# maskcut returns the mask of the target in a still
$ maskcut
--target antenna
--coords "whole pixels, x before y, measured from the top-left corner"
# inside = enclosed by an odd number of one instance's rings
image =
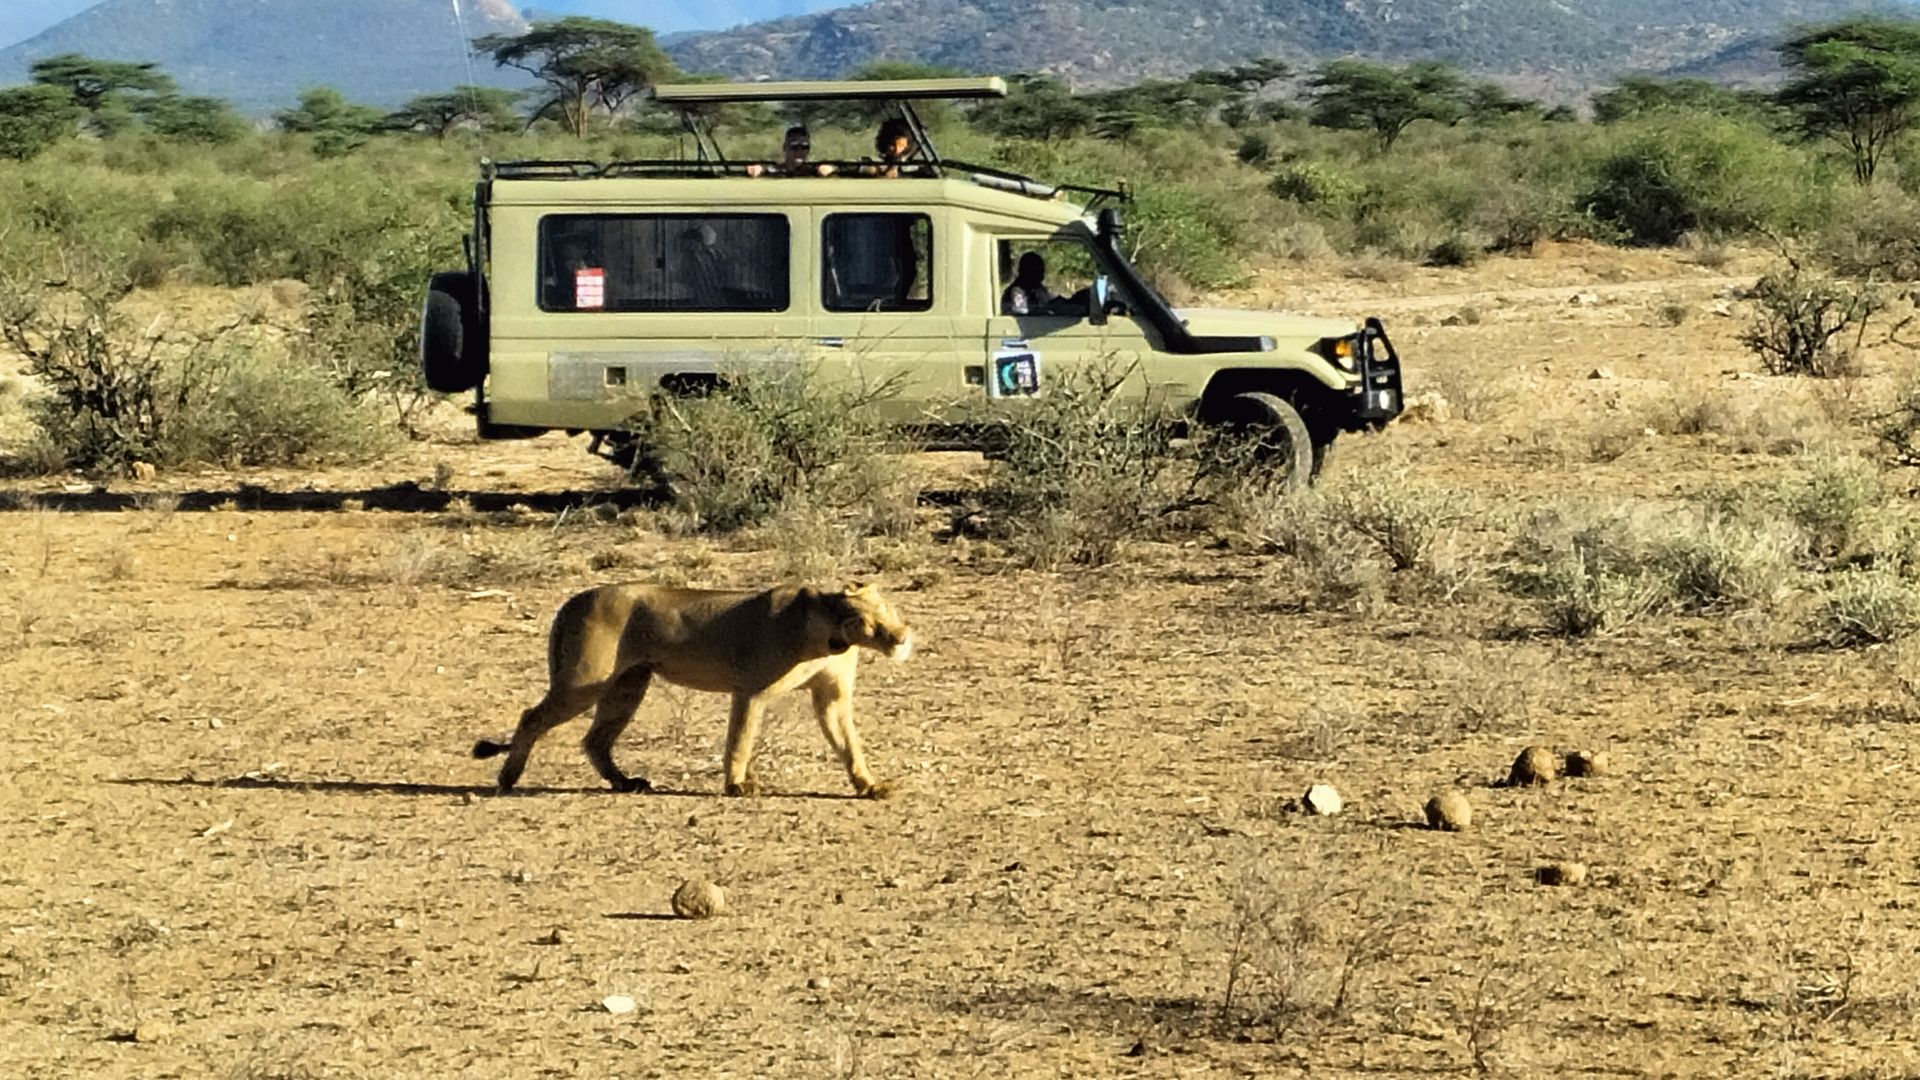
[[[471,39],[467,29],[460,0],[450,0],[460,44],[462,57],[467,77],[466,84],[470,100],[469,104],[476,114],[480,111],[477,93],[477,79],[473,62]]]

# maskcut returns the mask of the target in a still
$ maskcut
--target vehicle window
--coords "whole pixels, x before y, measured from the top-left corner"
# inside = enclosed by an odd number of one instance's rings
[[[1091,248],[1076,239],[1044,238],[1001,240],[997,246],[998,314],[1005,315],[1084,318],[1087,312],[1087,292],[1099,271]]]
[[[540,224],[540,307],[548,311],[666,312],[681,311],[783,311],[789,306],[789,228],[786,216],[777,214],[684,215],[549,215]]]
[[[926,311],[932,307],[932,227],[928,215],[903,213],[851,213],[829,215],[824,221],[822,243],[822,292],[824,308],[831,311]]]

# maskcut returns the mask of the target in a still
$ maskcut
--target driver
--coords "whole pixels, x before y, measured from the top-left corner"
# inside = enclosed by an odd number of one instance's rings
[[[1003,291],[1001,306],[1003,314],[1021,316],[1077,316],[1085,313],[1085,303],[1071,298],[1055,296],[1045,285],[1046,265],[1043,255],[1034,251],[1029,251],[1020,256],[1014,281]]]

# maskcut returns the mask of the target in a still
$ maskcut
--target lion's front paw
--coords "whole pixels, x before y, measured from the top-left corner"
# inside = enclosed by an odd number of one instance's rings
[[[860,785],[856,785],[856,793],[858,797],[875,800],[884,800],[891,799],[896,793],[894,785],[888,782],[875,781]]]
[[[763,789],[756,779],[750,777],[738,782],[729,781],[725,786],[724,795],[731,797],[753,797],[763,794]]]

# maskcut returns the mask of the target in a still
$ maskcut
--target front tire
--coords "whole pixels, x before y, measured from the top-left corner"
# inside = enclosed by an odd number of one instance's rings
[[[1275,469],[1283,486],[1289,490],[1304,489],[1313,481],[1321,455],[1300,412],[1289,402],[1273,394],[1261,391],[1237,393],[1223,402],[1213,422],[1225,430],[1255,440],[1254,453],[1259,460]]]

